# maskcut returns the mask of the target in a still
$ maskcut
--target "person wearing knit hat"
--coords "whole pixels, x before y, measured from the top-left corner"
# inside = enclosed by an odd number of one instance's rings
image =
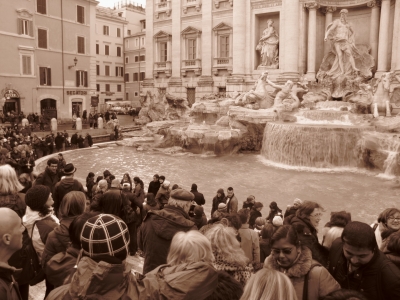
[[[218,209],[218,205],[221,203],[225,203],[225,197],[224,190],[221,188],[217,190],[217,193],[215,197],[214,197],[212,202],[211,217],[212,219],[212,216],[217,209]]]
[[[226,214],[227,210],[226,212],[227,208],[227,205],[224,203],[220,203],[218,206],[218,211],[221,212],[225,212]]]
[[[52,206],[54,202],[49,187],[42,185],[35,185],[27,191],[25,198],[26,206],[27,204],[26,212],[22,219],[22,223],[27,229],[28,234],[31,236],[34,247],[40,259],[44,250],[48,234],[56,227],[59,225],[59,219],[53,214],[53,210]]]
[[[68,298],[73,299],[139,299],[138,284],[135,277],[131,271],[131,265],[127,263],[126,259],[128,254],[129,236],[127,225],[119,218],[113,215],[105,214],[100,215],[89,218],[83,226],[80,236],[80,240],[82,248],[82,255],[77,263],[76,270],[71,283],[59,287],[50,293],[46,299],[52,300]]]
[[[143,268],[143,274],[145,274],[159,266],[159,265],[166,264],[168,252],[172,238],[178,231],[182,231],[186,232],[197,228],[194,222],[190,218],[188,213],[194,199],[194,195],[185,189],[180,188],[170,192],[168,191],[168,204],[165,205],[163,209],[156,211],[149,211],[140,228],[139,241],[139,248],[143,250],[145,257]]]
[[[293,206],[289,205],[288,206],[285,212],[284,217],[285,218],[286,218],[291,215],[295,215],[299,207],[303,202],[301,199],[297,198],[295,198],[293,202]]]

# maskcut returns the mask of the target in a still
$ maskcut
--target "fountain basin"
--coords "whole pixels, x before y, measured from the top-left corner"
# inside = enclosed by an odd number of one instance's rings
[[[347,107],[348,109],[349,110],[356,107],[355,106],[355,105],[351,103],[347,102],[339,101],[321,101],[316,103],[316,109],[325,110],[339,110],[343,107]]]

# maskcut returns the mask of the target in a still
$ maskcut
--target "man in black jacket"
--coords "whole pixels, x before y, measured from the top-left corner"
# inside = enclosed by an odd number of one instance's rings
[[[347,224],[342,233],[342,237],[334,241],[330,250],[328,268],[333,277],[336,279],[343,289],[347,289],[356,290],[364,294],[367,299],[372,300],[396,300],[400,299],[400,271],[378,248],[374,232],[369,225],[361,222],[354,221]]]
[[[76,149],[78,144],[78,134],[77,132],[75,133],[71,136],[71,147],[72,149]]]
[[[156,173],[153,177],[153,181],[149,183],[148,192],[149,193],[153,193],[151,194],[156,195],[160,187],[159,175],[157,174]]]
[[[194,200],[197,204],[198,205],[204,205],[205,203],[205,199],[203,194],[197,191],[197,184],[193,183],[191,187],[191,191],[190,192],[195,196]]]
[[[47,162],[47,166],[45,170],[45,171],[40,174],[39,175],[33,184],[34,185],[44,185],[49,187],[51,191],[52,194],[54,195],[55,184],[56,185],[60,179],[57,173],[58,163],[58,159],[54,157],[51,157]]]

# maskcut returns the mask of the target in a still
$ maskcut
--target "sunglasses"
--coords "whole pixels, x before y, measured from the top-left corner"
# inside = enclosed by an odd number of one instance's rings
[[[273,254],[278,255],[281,253],[285,255],[290,255],[292,252],[294,248],[290,248],[280,249],[272,248],[271,250]]]

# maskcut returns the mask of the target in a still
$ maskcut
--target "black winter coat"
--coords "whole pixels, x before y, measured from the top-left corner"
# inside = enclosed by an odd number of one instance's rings
[[[203,194],[197,191],[195,191],[191,190],[190,192],[195,196],[194,200],[197,204],[198,205],[204,205],[205,203],[205,199]]]
[[[1,263],[0,266],[0,299],[13,300],[18,300],[22,299],[21,296],[19,292],[18,286],[14,279],[13,275],[16,269],[3,263]]]
[[[54,194],[55,186],[59,181],[60,179],[58,175],[59,174],[56,174],[52,173],[48,167],[46,167],[45,171],[38,176],[33,185],[44,185],[49,187],[54,198]]]
[[[342,240],[339,238],[333,242],[329,256],[329,265],[328,270],[340,285],[344,289],[350,289],[360,291],[368,300],[396,300],[400,299],[400,271],[380,250],[376,250],[374,256],[368,264],[362,266],[352,273],[348,273],[348,266],[347,261],[343,253],[343,245]]]
[[[79,191],[84,192],[84,188],[80,182],[72,178],[65,178],[58,183],[57,183],[54,189],[53,197],[54,203],[54,210],[56,214],[57,215],[58,215],[58,211],[62,200],[64,196],[68,193],[72,191]]]
[[[152,193],[153,195],[157,195],[158,189],[159,191],[160,185],[161,185],[159,181],[156,182],[152,181],[150,183],[149,182],[148,193]]]

